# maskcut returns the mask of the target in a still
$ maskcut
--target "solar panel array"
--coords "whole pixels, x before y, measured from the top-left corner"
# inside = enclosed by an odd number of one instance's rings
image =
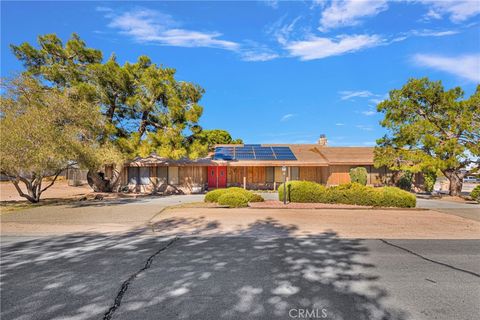
[[[214,160],[297,160],[295,156],[289,147],[281,147],[279,146],[275,147],[262,146],[258,144],[246,144],[242,146],[223,146],[215,148],[214,156]]]

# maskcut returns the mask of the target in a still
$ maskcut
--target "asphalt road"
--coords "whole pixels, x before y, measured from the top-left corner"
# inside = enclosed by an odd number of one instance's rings
[[[328,319],[474,319],[479,315],[480,283],[480,240],[363,240],[338,238],[335,233],[325,233],[315,237],[293,238],[288,236],[288,228],[268,223],[256,228],[271,229],[267,234],[276,236],[203,237],[183,237],[175,240],[132,233],[113,236],[74,235],[34,239],[2,245],[1,266],[1,319],[10,319],[220,319],[292,319],[302,310],[316,310],[318,317],[325,311]]]

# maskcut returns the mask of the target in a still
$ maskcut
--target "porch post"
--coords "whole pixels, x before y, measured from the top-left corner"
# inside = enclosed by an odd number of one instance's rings
[[[244,171],[243,169],[243,188],[246,189],[246,167],[243,167]]]

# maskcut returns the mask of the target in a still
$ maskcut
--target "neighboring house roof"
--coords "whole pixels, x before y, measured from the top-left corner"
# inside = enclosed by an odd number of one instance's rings
[[[201,166],[216,165],[239,166],[317,166],[340,165],[373,165],[373,147],[337,147],[323,146],[316,144],[262,144],[262,146],[269,146],[274,147],[281,146],[290,148],[297,160],[213,160],[212,154],[210,157],[193,160],[186,158],[175,160],[166,158],[153,154],[144,158],[138,157],[125,164],[131,166]],[[228,145],[217,145],[223,147]]]
[[[134,159],[125,163],[128,166],[193,166],[198,166],[213,165],[211,157],[195,159],[196,160],[185,158],[175,160],[159,156],[155,154],[152,154],[147,157],[141,158],[143,157],[137,157]]]

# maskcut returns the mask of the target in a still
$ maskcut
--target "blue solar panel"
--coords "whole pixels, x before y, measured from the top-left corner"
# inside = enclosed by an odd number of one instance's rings
[[[273,150],[277,159],[280,160],[297,160],[295,156],[289,147],[272,147]]]
[[[258,144],[248,144],[250,145],[236,146],[228,146],[216,147],[215,150],[213,159],[216,160],[297,160],[295,156],[289,147],[274,147],[262,146]]]

